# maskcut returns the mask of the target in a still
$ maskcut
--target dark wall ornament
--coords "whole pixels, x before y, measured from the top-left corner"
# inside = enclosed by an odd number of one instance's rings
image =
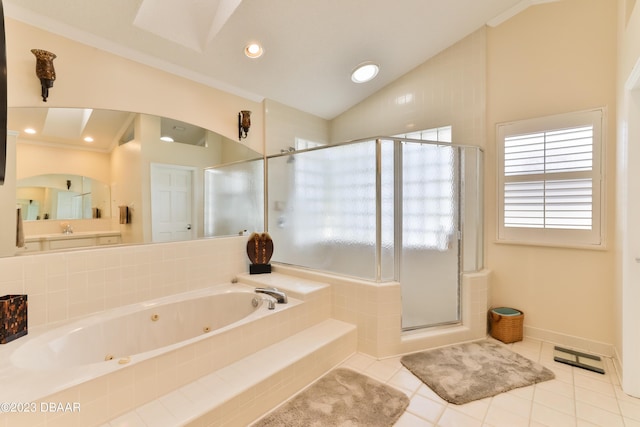
[[[238,113],[239,142],[243,139],[247,138],[248,134],[251,124],[250,115],[251,117],[251,111],[243,110]]]
[[[57,56],[53,53],[40,49],[31,49],[31,52],[36,56],[36,76],[40,79],[42,92],[41,90],[43,102],[47,101],[49,90],[52,87],[56,77],[53,61]]]
[[[4,15],[2,2],[0,0],[0,185],[4,184],[6,169],[7,130],[7,72],[6,49]]]
[[[247,254],[252,264],[250,266],[250,274],[254,274],[271,273],[271,266],[269,263],[274,249],[272,240],[269,234],[265,232],[266,233],[252,233],[247,244]]]

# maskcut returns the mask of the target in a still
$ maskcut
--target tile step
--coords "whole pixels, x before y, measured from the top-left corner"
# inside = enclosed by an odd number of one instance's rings
[[[243,273],[237,276],[239,282],[252,286],[259,287],[273,287],[285,291],[288,295],[301,300],[307,300],[313,295],[325,289],[331,288],[329,284],[277,272],[273,272],[269,274],[255,274]]]
[[[285,339],[248,356],[118,417],[101,427],[173,427],[180,426],[201,427],[224,426],[246,426],[281,403],[337,365],[356,351],[356,326],[333,319],[327,319]]]

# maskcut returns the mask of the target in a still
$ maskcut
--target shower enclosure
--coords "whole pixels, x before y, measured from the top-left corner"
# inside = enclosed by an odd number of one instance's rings
[[[273,261],[346,275],[379,282],[397,281],[401,283],[402,303],[402,329],[407,330],[460,322],[460,285],[461,273],[481,270],[483,261],[482,242],[482,174],[483,152],[476,147],[409,139],[384,137],[315,148],[271,156],[266,159],[267,228],[275,243]]]

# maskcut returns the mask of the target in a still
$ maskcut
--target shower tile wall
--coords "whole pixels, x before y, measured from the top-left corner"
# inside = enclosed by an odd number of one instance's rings
[[[462,311],[462,325],[438,328],[414,333],[403,334],[400,327],[402,309],[399,283],[373,284],[357,284],[341,281],[331,282],[333,290],[333,318],[356,324],[358,328],[358,350],[376,357],[384,357],[472,340],[480,339],[486,336],[486,318],[488,306],[488,290],[489,272],[485,271],[463,275],[461,303]]]
[[[418,66],[354,107],[332,120],[331,127],[331,138],[334,143],[378,135],[393,135],[451,125],[454,143],[485,147],[486,51],[486,30],[482,28]]]
[[[248,262],[245,249],[246,237],[231,237],[164,244],[141,245],[0,258],[0,295],[11,294],[27,294],[29,307],[29,327],[53,324],[97,312],[145,300],[228,282],[236,275],[247,270]]]
[[[462,279],[461,299],[462,325],[425,330],[414,333],[403,334],[400,327],[402,309],[400,289],[400,284],[396,282],[378,283],[340,277],[308,270],[297,269],[278,264],[274,266],[276,272],[282,273],[330,284],[332,291],[331,318],[355,324],[358,329],[358,351],[380,358],[456,343],[484,338],[486,334],[490,271],[484,270],[477,273],[464,273]]]

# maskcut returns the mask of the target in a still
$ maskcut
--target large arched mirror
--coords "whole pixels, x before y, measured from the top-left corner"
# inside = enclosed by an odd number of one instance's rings
[[[190,239],[233,234],[257,227],[261,219],[252,217],[249,225],[242,223],[221,227],[214,225],[214,219],[245,218],[248,205],[262,216],[262,155],[235,141],[209,130],[173,119],[131,112],[80,108],[16,108],[8,110],[8,129],[18,132],[16,148],[16,206],[20,208],[25,245],[16,253],[91,246],[102,244],[131,244]],[[229,190],[237,187],[251,190],[230,195]],[[242,213],[227,212],[241,205]],[[238,179],[242,180],[243,185],[228,185]]]

